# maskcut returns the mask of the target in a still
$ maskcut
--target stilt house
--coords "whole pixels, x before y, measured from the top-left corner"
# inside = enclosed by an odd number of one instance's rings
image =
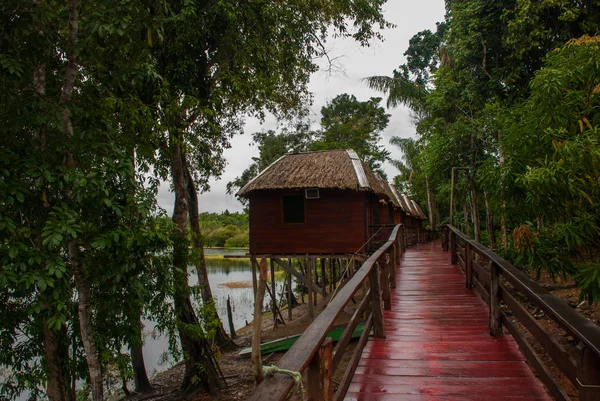
[[[419,206],[414,200],[410,200],[406,194],[402,194],[401,196],[403,203],[406,207],[408,214],[406,220],[402,223],[409,228],[422,229],[422,221],[427,219],[422,211]]]
[[[396,200],[394,211],[394,224],[400,224],[406,222],[406,216],[410,215],[410,211],[404,203],[402,196],[398,192],[394,186],[390,184],[389,186]]]
[[[382,223],[382,202],[393,204],[393,194],[382,185],[381,181],[357,155],[353,150],[333,150],[329,151],[287,154],[273,163],[239,191],[237,195],[248,198],[250,211],[250,253],[254,255],[314,255],[353,254],[364,250],[372,235]],[[385,207],[385,223],[390,220],[390,211]]]

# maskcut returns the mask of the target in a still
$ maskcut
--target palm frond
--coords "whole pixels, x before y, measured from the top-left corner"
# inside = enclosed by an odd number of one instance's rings
[[[387,108],[396,107],[403,104],[414,110],[422,110],[424,98],[427,94],[427,90],[422,86],[406,78],[400,76],[396,77],[380,76],[372,76],[361,79],[366,83],[369,88],[380,92],[387,93]]]

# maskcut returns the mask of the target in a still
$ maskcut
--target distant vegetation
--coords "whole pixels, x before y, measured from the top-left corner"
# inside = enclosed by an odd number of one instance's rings
[[[204,213],[200,214],[200,227],[205,247],[245,248],[249,247],[249,222],[247,213],[231,213],[227,210],[221,214],[215,213]]]

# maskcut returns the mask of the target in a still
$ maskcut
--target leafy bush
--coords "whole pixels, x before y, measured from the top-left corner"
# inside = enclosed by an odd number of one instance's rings
[[[249,246],[249,233],[247,232],[242,232],[226,240],[224,246],[229,249],[232,248],[248,248]]]

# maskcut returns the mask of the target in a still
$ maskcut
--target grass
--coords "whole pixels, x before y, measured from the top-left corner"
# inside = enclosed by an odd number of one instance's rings
[[[245,258],[247,257],[238,258],[240,257],[232,258],[225,258],[224,255],[205,255],[205,260],[237,260],[235,259],[244,260],[248,260],[250,259],[249,257]]]
[[[252,282],[243,281],[239,281],[237,282],[233,282],[223,283],[218,286],[237,289],[242,288],[251,288],[252,286]]]

